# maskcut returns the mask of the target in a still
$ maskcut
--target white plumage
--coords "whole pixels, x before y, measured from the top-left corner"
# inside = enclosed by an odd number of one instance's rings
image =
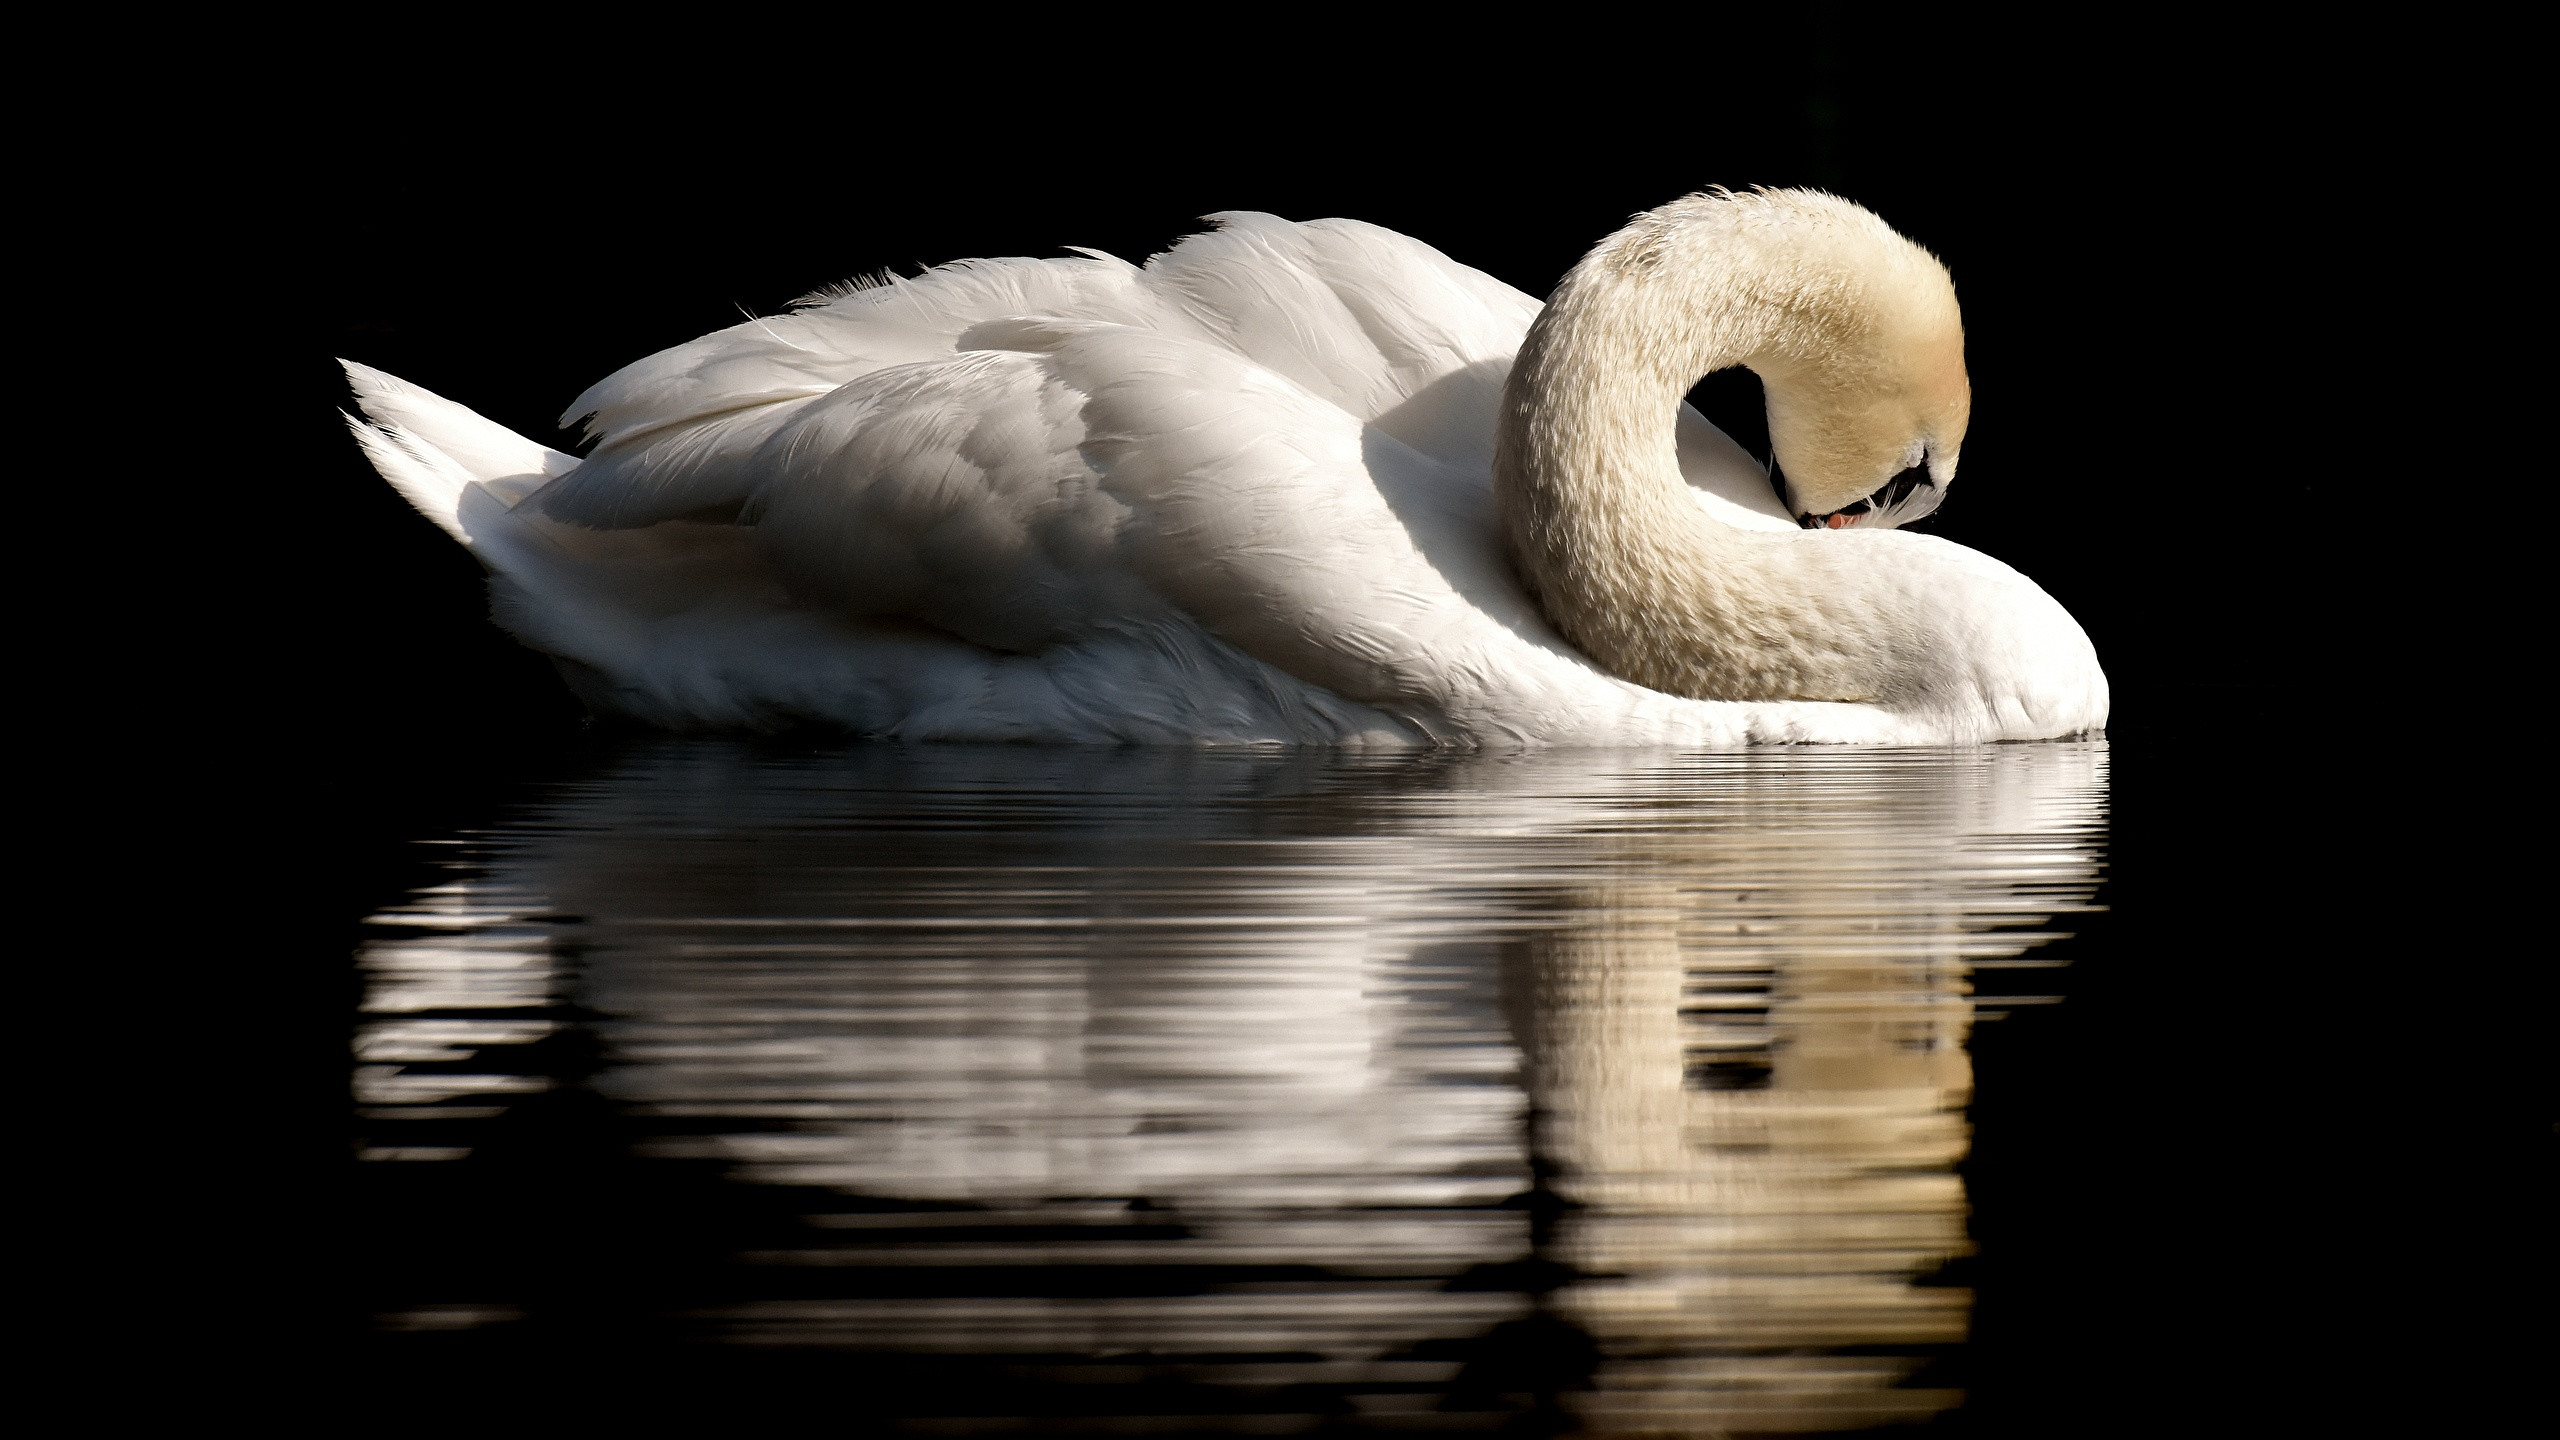
[[[1515,576],[1493,502],[1495,408],[1538,302],[1415,241],[1362,222],[1232,214],[1139,269],[1112,258],[978,260],[826,295],[639,361],[594,386],[572,406],[598,441],[585,461],[531,443],[455,404],[357,364],[347,368],[366,419],[350,423],[381,473],[488,566],[498,623],[552,657],[590,705],[673,728],[831,724],[859,734],[917,739],[1191,743],[1724,745],[1758,741],[1940,742],[2075,733],[2104,723],[2104,687],[2063,708],[1928,693],[1883,704],[1681,699],[1607,674],[1560,638]],[[1772,545],[1867,543],[1888,567],[1918,535],[1801,533],[1756,464],[1691,410],[1678,408],[1677,465],[1705,519]],[[2009,603],[2042,602],[2085,655],[2087,641],[2042,592],[1995,561],[1961,552]]]

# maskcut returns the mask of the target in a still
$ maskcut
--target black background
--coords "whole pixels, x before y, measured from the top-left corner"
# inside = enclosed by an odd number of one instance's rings
[[[237,1162],[236,1284],[267,1326],[222,1383],[269,1398],[311,1381],[352,1298],[343,1264],[346,955],[356,918],[423,877],[408,842],[507,804],[599,743],[544,664],[485,623],[477,566],[376,479],[339,428],[335,355],[372,363],[556,446],[559,408],[610,369],[860,271],[1087,245],[1140,261],[1223,208],[1362,218],[1414,235],[1535,295],[1627,215],[1706,185],[1819,185],[1864,203],[1949,262],[1965,307],[1975,408],[1962,479],[1931,529],[2017,564],[2083,619],[2116,685],[2113,909],[2084,927],[2073,1004],[2004,1021],[1977,1045],[1977,1404],[1957,1423],[1985,1434],[2254,1433],[2466,1402],[2435,1364],[2453,1315],[2405,1298],[2408,1277],[2469,1265],[2413,1214],[2467,1073],[2411,1064],[2377,995],[2404,977],[2411,887],[2364,886],[2387,792],[2424,790],[2420,761],[2363,759],[2347,786],[2302,717],[2388,626],[2352,553],[2351,455],[2316,436],[2398,425],[2387,390],[2341,395],[2340,277],[2383,270],[2346,179],[2405,166],[2390,62],[2346,68],[2328,34],[2245,34],[2220,21],[1958,19],[1906,8],[1812,6],[1776,23],[1561,10],[1484,31],[1383,32],[1376,18],[1260,14],[841,17],[785,27],[740,13],[644,56],[573,34],[342,35],[278,87],[239,146],[195,149],[150,213],[176,239],[218,232],[249,278],[236,369],[270,438],[213,479],[205,523],[226,538],[188,642],[240,744],[223,822],[271,947],[222,988],[253,1022],[219,1048],[245,1102],[214,1147]],[[1726,375],[1701,386],[1699,403],[1749,447],[1764,448],[1753,381]]]

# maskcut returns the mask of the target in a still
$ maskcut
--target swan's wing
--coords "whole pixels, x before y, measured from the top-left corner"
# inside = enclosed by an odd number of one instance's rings
[[[748,460],[808,403],[885,368],[952,358],[959,333],[986,320],[1034,313],[1190,331],[1190,321],[1147,291],[1136,268],[1106,255],[1081,258],[972,260],[938,268],[916,278],[888,277],[817,298],[791,314],[750,320],[628,365],[584,392],[563,417],[566,424],[584,418],[597,446],[578,471],[541,492],[540,507],[553,517],[600,528],[637,526],[743,503],[756,482]]]
[[[1293,222],[1243,213],[1213,217],[1222,228],[1187,239],[1140,270],[1113,258],[973,260],[837,292],[788,315],[751,320],[630,364],[579,396],[563,422],[584,418],[597,445],[584,467],[541,492],[544,512],[583,525],[623,528],[739,505],[756,485],[746,463],[811,401],[883,369],[953,357],[962,331],[994,319],[1044,317],[1128,326],[1219,344],[1284,376],[1363,421],[1377,421],[1453,372],[1480,369],[1386,427],[1416,445],[1460,461],[1488,459],[1491,402],[1537,302],[1406,237],[1352,220]]]
[[[1084,451],[1083,396],[1034,355],[972,348],[942,359],[882,369],[805,405],[779,426],[744,465],[754,481],[747,513],[761,545],[802,600],[842,614],[905,616],[995,650],[1028,653],[1102,629],[1144,627],[1171,615],[1121,553],[1131,507],[1109,493]]]

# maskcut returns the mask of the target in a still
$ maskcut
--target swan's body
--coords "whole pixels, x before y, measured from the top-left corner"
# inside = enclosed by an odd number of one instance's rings
[[[1857,438],[1789,422],[1793,386],[1731,326],[1687,326],[1673,355],[1636,333],[1611,372],[1605,310],[1570,278],[1534,337],[1537,302],[1416,242],[1367,224],[1235,215],[1139,269],[1109,258],[975,261],[822,299],[788,316],[752,321],[628,366],[578,399],[600,444],[581,462],[378,372],[348,367],[368,418],[357,433],[385,477],[489,566],[498,622],[553,657],[592,705],[674,728],[816,722],[904,738],[1208,743],[1517,744],[1943,743],[2072,735],[2104,725],[2107,686],[2080,627],[2032,582],[1975,551],[1891,529],[1802,530],[1749,457],[1679,402],[1700,360],[1764,365],[1791,489],[1827,513],[1856,494]],[[1697,198],[1682,205],[1735,207],[1779,197]]]

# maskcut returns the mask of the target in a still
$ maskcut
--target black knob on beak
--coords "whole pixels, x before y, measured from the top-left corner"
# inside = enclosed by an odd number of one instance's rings
[[[1925,463],[1908,468],[1896,475],[1875,493],[1872,500],[1876,509],[1890,509],[1916,490],[1934,484]]]

